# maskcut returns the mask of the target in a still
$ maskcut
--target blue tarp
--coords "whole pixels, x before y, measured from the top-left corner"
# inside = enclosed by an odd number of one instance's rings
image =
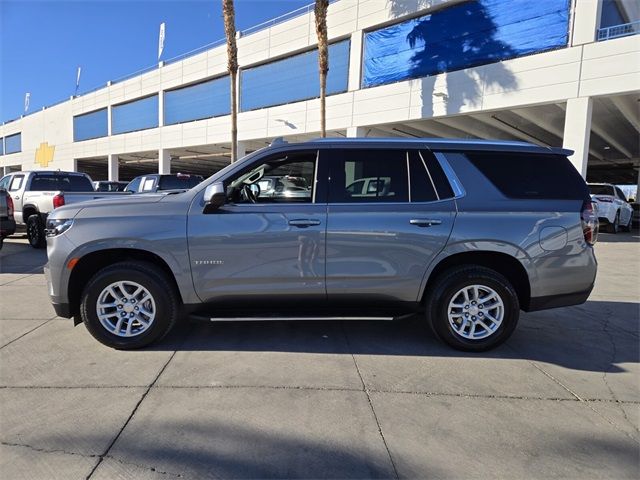
[[[370,32],[365,34],[363,74],[363,86],[367,87],[427,76],[495,62],[567,46],[569,22],[569,0],[473,0],[434,13]]]

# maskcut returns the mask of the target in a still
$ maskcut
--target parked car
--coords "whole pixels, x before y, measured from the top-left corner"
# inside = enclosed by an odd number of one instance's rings
[[[379,195],[388,196],[388,190],[390,187],[390,177],[372,177],[357,180],[347,186],[347,190],[352,196],[375,197]]]
[[[46,239],[44,229],[47,216],[52,210],[61,206],[92,199],[104,198],[114,195],[120,195],[124,193],[110,192],[95,192],[89,176],[84,173],[56,171],[21,171],[11,173],[0,179],[0,189],[6,189],[12,197],[15,208],[14,212],[15,220],[18,225],[26,225],[28,239],[31,246],[35,248],[44,248]]]
[[[8,192],[4,189],[0,189],[0,248],[2,248],[3,240],[14,233],[16,228],[14,217],[14,207],[12,199]]]
[[[203,321],[327,319],[354,320],[388,320],[418,313],[441,340],[459,350],[482,351],[503,343],[514,330],[521,312],[585,303],[592,289],[596,274],[594,250],[598,225],[586,183],[566,157],[573,152],[516,142],[427,139],[325,139],[297,144],[280,143],[253,153],[228,166],[189,191],[172,195],[148,194],[110,203],[90,202],[57,208],[48,219],[48,263],[45,268],[51,299],[57,314],[83,323],[97,340],[116,349],[142,348],[166,335],[184,312]],[[304,202],[283,197],[259,197],[256,186],[262,179],[287,175],[303,178],[313,190]],[[353,181],[370,178],[389,178],[387,193],[364,197],[348,190]]]
[[[186,190],[192,188],[200,183],[204,180],[202,176],[178,173],[179,174],[152,174],[139,176],[135,178],[126,186],[125,191],[136,193],[153,193],[161,191],[182,190]]]
[[[129,182],[111,181],[94,181],[93,184],[94,190],[100,192],[121,192],[125,190]]]
[[[629,232],[632,222],[633,210],[622,190],[614,185],[604,183],[600,184],[596,183],[589,183],[588,186],[592,200],[597,206],[597,212],[600,223],[608,228],[608,232],[616,234],[621,227]]]

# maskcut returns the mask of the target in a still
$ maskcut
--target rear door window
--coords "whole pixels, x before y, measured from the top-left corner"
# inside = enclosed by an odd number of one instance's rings
[[[589,198],[589,191],[584,180],[565,156],[552,154],[537,154],[502,152],[468,152],[466,155],[470,162],[492,182],[495,187],[508,197],[523,199],[580,199],[584,200]]]
[[[9,191],[16,191],[20,189],[22,185],[24,177],[24,175],[17,175],[12,178],[9,188]]]
[[[358,203],[387,202],[396,203],[409,201],[409,192],[406,154],[405,150],[365,149],[345,149],[333,158],[331,166],[329,201],[335,203]]]

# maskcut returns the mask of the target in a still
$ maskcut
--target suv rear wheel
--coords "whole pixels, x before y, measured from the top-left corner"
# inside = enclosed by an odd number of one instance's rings
[[[498,346],[509,338],[517,325],[520,307],[517,295],[511,283],[501,274],[485,267],[469,265],[452,268],[440,275],[427,297],[425,306],[427,319],[434,333],[440,340],[457,349],[467,351],[484,351]]]
[[[143,262],[116,263],[99,271],[91,279],[85,288],[81,298],[80,313],[87,330],[100,342],[115,349],[133,349],[143,347],[161,339],[171,330],[178,318],[179,304],[177,293],[164,272],[151,264]]]

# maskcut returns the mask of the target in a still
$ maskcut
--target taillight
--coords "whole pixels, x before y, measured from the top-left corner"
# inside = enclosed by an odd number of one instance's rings
[[[584,238],[589,245],[593,245],[596,243],[598,234],[599,226],[598,218],[594,208],[594,204],[590,201],[585,201],[583,204],[581,214],[581,220]]]
[[[61,193],[56,195],[53,198],[53,207],[54,209],[65,205],[65,202],[64,195]]]
[[[613,199],[608,197],[595,197],[596,200],[600,202],[611,203],[613,203]]]
[[[14,212],[14,204],[12,199],[10,195],[8,193],[6,196],[7,208],[8,212],[8,216],[11,220],[13,218]]]

